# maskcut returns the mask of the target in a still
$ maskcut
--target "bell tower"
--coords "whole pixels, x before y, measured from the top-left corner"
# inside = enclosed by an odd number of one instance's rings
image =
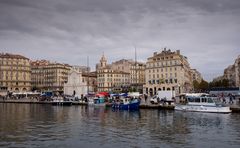
[[[102,68],[106,67],[107,63],[107,61],[104,55],[105,54],[103,54],[100,60],[100,67]]]

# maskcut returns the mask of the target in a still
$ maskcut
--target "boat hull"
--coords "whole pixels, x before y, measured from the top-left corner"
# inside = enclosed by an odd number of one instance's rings
[[[97,107],[105,107],[107,105],[104,103],[88,103],[88,106]]]
[[[56,101],[51,103],[53,104],[51,105],[56,106],[71,106],[72,104],[72,102],[70,101]]]
[[[138,110],[139,109],[140,101],[136,102],[135,102],[127,104],[123,104],[113,103],[112,106],[113,109],[124,110]]]
[[[175,110],[184,111],[197,112],[201,112],[216,113],[231,113],[230,107],[215,106],[211,106],[197,105],[176,105],[175,108]]]

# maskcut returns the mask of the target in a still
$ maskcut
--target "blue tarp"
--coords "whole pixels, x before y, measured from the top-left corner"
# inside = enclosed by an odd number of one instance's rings
[[[45,92],[40,95],[43,96],[49,97],[53,96],[53,92]]]
[[[126,93],[122,93],[120,94],[112,94],[110,95],[114,97],[118,96],[122,96],[127,97],[129,95]]]

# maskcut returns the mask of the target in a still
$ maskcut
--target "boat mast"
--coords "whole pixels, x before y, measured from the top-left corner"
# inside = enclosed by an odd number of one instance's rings
[[[136,46],[134,46],[135,48],[135,88],[137,91],[137,59]]]
[[[89,56],[87,56],[87,96],[89,93]]]

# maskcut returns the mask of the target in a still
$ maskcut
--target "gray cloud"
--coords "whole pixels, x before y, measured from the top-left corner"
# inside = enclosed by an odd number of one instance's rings
[[[202,73],[205,79],[210,80],[214,77],[222,74],[224,68],[231,64],[240,52],[239,44],[240,32],[240,0],[174,0],[120,0],[34,0],[0,0],[0,49],[4,52],[9,52],[22,54],[32,59],[47,59],[71,64],[86,65],[86,56],[89,56],[91,68],[95,66],[103,52],[104,52],[110,62],[123,58],[130,58],[134,59],[134,46],[137,46],[138,56],[138,60],[144,61],[156,51],[160,51],[165,46],[174,50],[180,49],[182,53],[188,57],[191,67],[196,68]]]

